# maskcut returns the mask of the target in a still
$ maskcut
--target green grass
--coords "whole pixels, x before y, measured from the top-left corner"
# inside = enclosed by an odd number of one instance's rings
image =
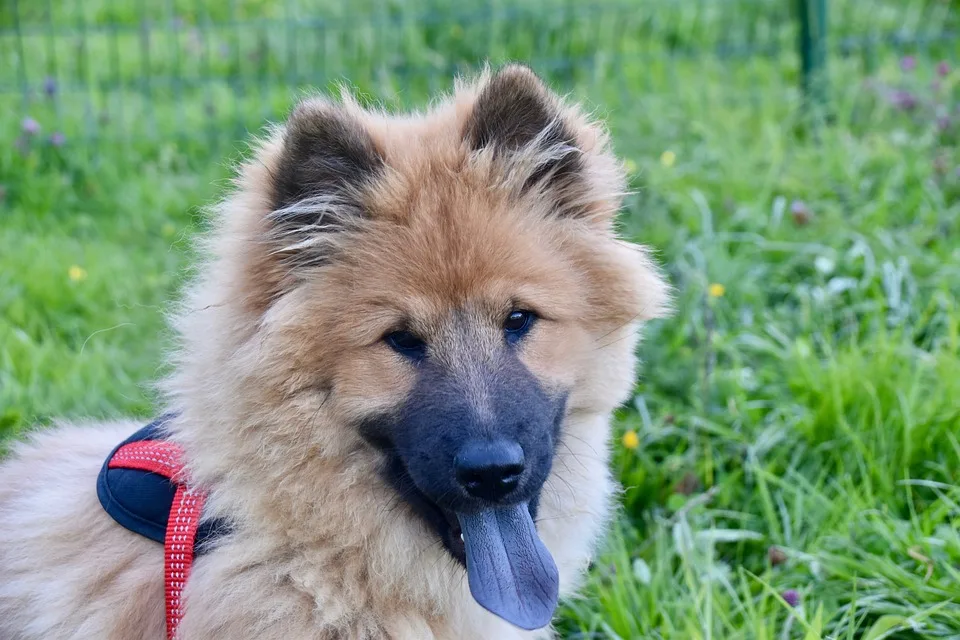
[[[191,264],[188,239],[203,223],[198,211],[225,189],[229,163],[244,151],[242,135],[282,112],[300,89],[344,78],[391,105],[422,104],[433,91],[449,86],[451,69],[484,57],[527,59],[609,119],[618,152],[632,161],[634,190],[621,223],[626,235],[655,247],[676,291],[677,314],[649,327],[635,399],[618,415],[615,464],[624,489],[617,527],[592,570],[582,598],[564,604],[560,627],[567,638],[865,638],[960,638],[960,69],[938,78],[936,63],[955,56],[956,41],[936,40],[937,30],[958,28],[956,5],[938,0],[830,2],[833,51],[848,47],[851,57],[831,56],[830,117],[801,109],[789,3],[760,0],[624,3],[605,10],[557,2],[487,3],[487,14],[441,0],[351,5],[353,21],[386,16],[396,24],[341,33],[345,5],[311,7],[301,0],[157,4],[153,24],[181,16],[186,27],[178,35],[158,26],[144,58],[141,3],[109,0],[53,6],[54,38],[48,38],[44,6],[21,1],[24,68],[33,93],[23,102],[15,63],[0,70],[0,431],[2,439],[56,416],[149,416],[167,337],[163,316]],[[864,46],[867,36],[903,30],[919,44]],[[893,90],[908,91],[919,103],[910,110],[891,104]],[[19,40],[3,30],[0,53],[14,61]],[[288,18],[317,14],[332,19],[322,30]],[[40,122],[41,133],[24,138],[20,120],[29,115]],[[48,73],[58,81],[53,99],[37,89]],[[639,447],[623,447],[621,436],[634,431]],[[915,55],[916,68],[901,70],[901,56]],[[66,133],[66,145],[48,143],[54,130]],[[83,48],[71,27],[91,31]],[[9,14],[0,14],[0,30],[12,26]],[[127,26],[115,37],[103,25]],[[766,55],[741,55],[746,44]]]

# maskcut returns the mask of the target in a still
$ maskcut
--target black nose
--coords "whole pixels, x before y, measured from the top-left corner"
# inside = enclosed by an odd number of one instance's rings
[[[467,443],[455,457],[454,463],[457,480],[469,494],[475,497],[491,501],[498,501],[516,488],[524,468],[524,452],[518,443],[499,440],[495,441]]]

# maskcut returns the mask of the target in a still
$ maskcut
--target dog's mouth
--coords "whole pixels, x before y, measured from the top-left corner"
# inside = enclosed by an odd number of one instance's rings
[[[515,504],[457,511],[439,505],[417,487],[399,456],[392,454],[390,458],[390,479],[400,495],[438,536],[450,555],[466,569],[471,592],[475,600],[488,611],[521,628],[531,630],[540,628],[549,624],[558,603],[559,574],[552,557],[540,539],[534,523],[537,509],[537,499]]]
[[[446,550],[462,565],[466,568],[466,556],[465,543],[462,528],[453,510],[443,508],[431,499],[417,487],[400,457],[394,451],[389,451],[389,469],[386,475],[400,496],[439,538]]]
[[[442,527],[434,527],[441,539],[445,547],[452,556],[466,568],[466,554],[465,541],[462,528],[456,516],[455,512],[443,508],[424,497],[430,508],[434,509],[442,520]]]

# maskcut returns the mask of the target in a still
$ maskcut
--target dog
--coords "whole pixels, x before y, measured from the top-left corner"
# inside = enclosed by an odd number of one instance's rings
[[[169,357],[171,374],[158,382],[167,413],[154,434],[182,454],[183,484],[204,497],[201,521],[226,523],[195,558],[183,588],[174,636],[179,639],[508,639],[553,637],[552,619],[559,599],[574,594],[614,510],[616,485],[608,466],[612,414],[632,392],[643,325],[668,313],[670,291],[648,248],[620,239],[615,226],[627,182],[605,128],[525,65],[511,64],[456,80],[452,90],[421,112],[394,114],[361,105],[352,95],[303,97],[280,125],[269,127],[237,169],[231,190],[212,210],[212,227],[201,236],[199,267],[170,320],[178,339]],[[107,459],[142,423],[58,423],[17,443],[0,469],[0,639],[160,640],[167,632],[164,546],[112,519],[96,489]]]

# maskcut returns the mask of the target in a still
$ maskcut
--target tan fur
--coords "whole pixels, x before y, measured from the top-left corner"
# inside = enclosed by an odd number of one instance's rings
[[[60,426],[34,434],[30,440],[14,448],[11,458],[0,469],[0,636],[3,640],[40,639],[82,639],[123,640],[164,637],[163,550],[158,544],[121,529],[104,513],[97,499],[95,481],[100,467],[110,450],[140,426],[134,422],[93,425]]]
[[[524,634],[482,610],[469,595],[464,572],[377,473],[380,456],[349,426],[359,417],[400,404],[414,382],[409,369],[379,339],[405,317],[436,342],[455,371],[459,352],[493,339],[485,327],[517,301],[534,306],[543,318],[522,348],[521,360],[547,389],[570,389],[569,408],[552,473],[544,490],[537,527],[560,568],[562,594],[572,594],[608,517],[614,484],[607,467],[610,413],[632,390],[639,326],[664,311],[665,287],[642,248],[617,240],[612,227],[623,189],[623,175],[600,128],[552,96],[583,157],[584,188],[567,196],[579,215],[559,218],[544,192],[522,192],[523,179],[543,159],[526,150],[507,163],[487,151],[471,152],[463,139],[479,91],[491,81],[487,72],[423,114],[396,116],[363,110],[347,98],[342,110],[369,135],[387,167],[384,177],[362,195],[369,218],[339,233],[317,234],[295,250],[270,242],[270,179],[282,151],[283,129],[278,127],[241,169],[234,192],[222,204],[204,249],[208,258],[175,321],[182,342],[175,355],[175,374],[166,382],[167,404],[183,412],[171,427],[172,437],[185,448],[191,481],[209,492],[208,514],[229,515],[238,530],[197,562],[186,590],[181,639],[548,638],[549,630]],[[163,638],[162,549],[113,523],[96,502],[94,478],[108,451],[135,428],[130,424],[60,428],[39,435],[0,468],[0,638]],[[284,254],[305,247],[336,252],[329,264],[298,270]],[[452,312],[474,331],[469,345],[452,327]],[[300,115],[332,107],[319,99],[300,107]],[[482,400],[484,390],[478,379],[471,392]]]

